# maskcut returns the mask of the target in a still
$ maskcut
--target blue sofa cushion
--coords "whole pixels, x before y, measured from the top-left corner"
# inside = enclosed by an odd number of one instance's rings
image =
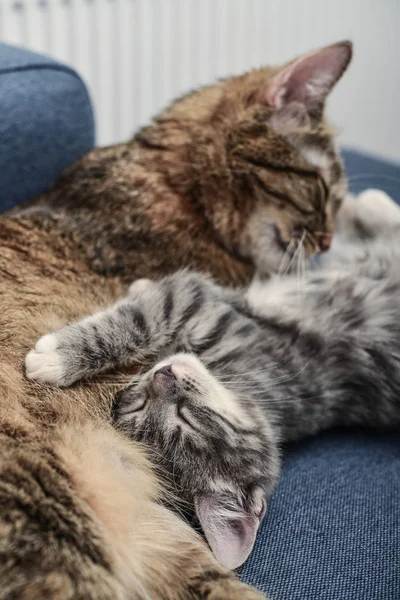
[[[22,49],[0,44],[0,161],[1,175],[0,198],[0,212],[33,197],[47,188],[68,165],[92,148],[94,144],[94,122],[91,104],[84,84],[77,74],[71,69],[52,60]]]
[[[400,204],[400,165],[379,158],[374,156],[347,149],[342,152],[346,169],[349,179],[349,187],[352,192],[357,194],[368,188],[376,188],[386,191],[396,202]]]
[[[267,514],[261,527],[253,553],[240,572],[240,578],[269,594],[272,600],[400,600],[400,438],[398,434],[371,435],[354,432],[338,432],[322,435],[292,446],[285,454],[282,478],[269,505]]]

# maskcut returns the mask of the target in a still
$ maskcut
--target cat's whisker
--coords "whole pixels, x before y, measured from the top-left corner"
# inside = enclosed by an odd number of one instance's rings
[[[266,385],[267,382],[250,382],[250,385],[246,383],[245,385],[249,388],[253,385],[256,387],[259,385],[263,387],[261,388],[264,390],[272,389],[269,387],[265,387],[270,385],[272,383],[276,386],[291,380],[299,376],[305,370],[308,365],[309,361],[307,361],[303,367],[297,372],[288,376],[288,373],[269,380]],[[236,384],[238,382],[231,381],[232,384]],[[227,384],[230,383],[226,381],[223,383]]]
[[[274,404],[278,405],[283,403],[284,404],[292,404],[294,399],[297,400],[306,401],[316,399],[324,399],[325,396],[322,394],[318,395],[310,396],[299,396],[295,395],[287,396],[280,398],[269,398],[264,400],[260,399],[258,401],[262,406],[264,403],[269,405]]]
[[[257,397],[257,405],[270,407],[271,406],[280,406],[286,404],[293,404],[293,400],[306,400],[319,399],[323,399],[324,395],[306,397],[293,395],[280,398],[274,398],[269,395],[264,395],[264,397]],[[238,398],[242,404],[252,406],[255,404],[245,396],[237,395],[236,398]]]
[[[114,386],[118,388],[122,386],[125,387],[129,385],[130,381],[128,380],[124,382],[125,381],[95,381],[83,380],[80,382],[83,387],[94,386],[100,387],[105,386]]]
[[[303,230],[302,236],[298,243],[297,262],[296,268],[297,282],[297,286],[298,290],[302,291],[301,288],[302,288],[301,273],[301,261],[303,245],[303,242],[305,234],[305,230]]]
[[[372,180],[374,181],[374,185],[376,186],[376,179],[391,181],[398,183],[400,183],[400,178],[392,175],[380,173],[369,172],[367,173],[361,173],[353,175],[348,177],[348,182],[352,182],[356,181],[365,180],[365,181]]]
[[[300,251],[298,262],[299,262],[299,276],[300,288],[301,296],[303,299],[304,295],[304,288],[305,284],[304,277],[304,245],[302,245]]]
[[[285,276],[290,270],[291,267],[295,259],[297,251],[297,240],[293,239],[293,243],[292,248],[296,245],[295,252],[291,251],[291,256],[290,254],[289,259],[285,265],[285,269],[282,271],[281,275]]]
[[[262,403],[268,404],[278,403],[282,400],[287,400],[288,396],[283,397],[285,398],[273,398],[268,390],[261,390],[258,392],[251,391],[251,397],[257,399],[257,404]],[[246,394],[242,395],[240,394],[236,394],[236,398],[240,398],[249,404],[249,406],[253,406],[255,402],[251,399],[246,398]]]
[[[299,250],[300,252],[301,239],[296,239],[295,241],[296,245],[296,249],[292,256],[292,257],[283,274],[286,275],[289,271],[293,263],[297,264],[296,263],[296,259],[297,261]]]
[[[174,449],[173,450],[172,472],[172,480],[175,486],[176,487],[177,487],[175,470],[175,466],[177,462],[178,445],[176,445]],[[180,446],[181,446],[181,442],[179,445]]]
[[[174,499],[178,501],[180,505],[185,505],[190,506],[189,502],[179,496],[178,497],[178,492],[187,491],[191,491],[184,488],[180,485],[178,486],[176,481],[174,468],[177,460],[176,456],[178,449],[176,446],[174,449],[174,456],[171,460],[167,457],[168,453],[162,453],[154,448],[150,443],[139,440],[139,443],[143,443],[146,447],[146,450],[153,459],[153,463],[154,469],[158,476],[163,479],[164,485],[167,481],[172,487],[172,489],[163,489],[163,493],[167,490],[171,495],[171,499]],[[136,435],[143,432],[147,434],[152,432],[156,434],[159,430],[155,428],[151,429],[147,427],[145,428],[136,428],[135,426],[134,433],[128,430],[129,436],[134,439]],[[163,467],[161,463],[169,463],[172,469],[172,473]],[[125,430],[122,426],[121,430]]]
[[[234,374],[230,374],[229,376],[242,377],[246,375],[248,375],[261,374],[278,368],[288,363],[290,359],[286,359],[288,360],[282,361],[271,367],[263,369],[252,370],[245,372],[239,371],[241,372],[235,372]],[[215,376],[219,379],[221,379],[221,376]]]
[[[258,391],[265,392],[267,388],[266,388],[265,384],[253,385],[245,385],[247,384],[240,385],[235,382],[231,384],[227,383],[226,386],[230,388],[230,386],[232,386],[232,391],[237,392],[237,389],[246,389],[246,391],[255,393]]]
[[[237,383],[238,379],[241,382],[253,383],[256,384],[258,380],[253,380],[252,377],[257,375],[262,376],[264,372],[266,373],[272,370],[265,369],[265,371],[258,371],[258,374],[255,370],[254,373],[249,372],[245,374],[236,375],[232,373],[232,377],[228,379],[228,378],[222,380],[218,378],[220,382],[227,383]],[[287,372],[286,374],[279,375],[275,378],[269,380],[273,381],[276,379],[287,376]],[[260,384],[264,385],[264,381],[260,380]],[[249,380],[244,379],[249,376]]]
[[[282,257],[278,271],[278,275],[282,275],[286,272],[285,269],[287,263],[290,258],[292,249],[295,242],[296,241],[292,238],[289,243]]]
[[[299,276],[301,287],[301,297],[304,298],[305,288],[306,265],[306,257],[305,253],[304,242],[307,236],[307,231],[303,229],[303,235],[301,241],[301,245],[299,257],[298,261],[299,263]]]
[[[257,386],[255,385],[260,385],[264,386],[266,382],[262,381],[258,382],[256,381],[251,381],[249,382],[245,382],[247,386],[248,385],[252,385]],[[281,379],[283,379],[289,375],[285,373],[285,374],[279,376],[268,380],[271,382],[278,381]],[[232,379],[228,380],[223,380],[224,385],[225,384],[230,384],[228,383],[236,384],[238,383],[237,379]],[[241,377],[240,379],[240,383],[244,382],[243,381]],[[248,374],[251,375],[251,373]]]
[[[294,379],[303,373],[304,371],[307,367],[309,363],[309,361],[307,361],[303,367],[296,373],[284,379],[287,376],[282,376],[271,380],[267,383],[272,383],[276,381],[278,381],[279,382],[275,385],[280,385],[283,383],[285,383]],[[272,389],[270,388],[265,388],[268,389]]]

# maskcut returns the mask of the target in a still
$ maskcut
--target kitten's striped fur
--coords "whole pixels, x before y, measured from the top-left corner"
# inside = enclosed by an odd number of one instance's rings
[[[279,471],[279,447],[282,442],[298,439],[334,426],[359,426],[386,429],[400,429],[400,274],[397,267],[400,254],[399,230],[400,210],[377,193],[359,199],[358,212],[351,217],[365,233],[369,230],[370,241],[361,240],[363,261],[356,252],[353,264],[339,270],[322,270],[308,274],[301,286],[295,277],[258,282],[247,290],[224,289],[198,273],[182,271],[157,282],[138,280],[131,287],[127,296],[108,309],[42,338],[26,360],[28,377],[64,386],[108,369],[127,366],[139,360],[155,365],[136,379],[117,397],[116,420],[132,438],[150,445],[164,469],[172,474],[179,492],[193,507],[216,557],[231,569],[241,564],[250,552],[265,507],[263,498],[271,493]],[[384,227],[375,220],[362,219],[370,203],[380,202]],[[374,239],[374,226],[380,235]]]

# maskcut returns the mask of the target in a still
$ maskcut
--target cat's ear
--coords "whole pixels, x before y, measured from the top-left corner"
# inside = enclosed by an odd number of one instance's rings
[[[269,83],[265,92],[264,101],[278,110],[282,109],[292,103],[300,104],[306,108],[308,113],[312,115],[320,115],[325,101],[329,93],[345,71],[350,62],[352,55],[352,44],[348,41],[344,41],[302,56],[282,69]]]
[[[262,499],[261,508],[246,511],[240,506],[236,498],[216,493],[195,498],[196,513],[206,538],[214,555],[222,565],[232,570],[243,564],[248,557],[254,545],[259,525],[265,511],[265,503]]]

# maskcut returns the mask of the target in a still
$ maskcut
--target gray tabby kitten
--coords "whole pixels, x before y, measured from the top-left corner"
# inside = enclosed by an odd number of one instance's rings
[[[84,377],[139,361],[150,361],[154,366],[142,375],[134,377],[128,387],[118,394],[114,419],[133,438],[150,445],[166,470],[172,474],[183,499],[192,505],[215,556],[226,566],[234,569],[245,561],[253,546],[258,527],[265,511],[265,498],[269,496],[277,480],[281,444],[336,426],[360,426],[378,429],[400,429],[400,209],[382,192],[368,191],[356,200],[348,198],[339,217],[340,233],[325,261],[327,266],[308,273],[302,282],[292,276],[254,283],[248,290],[226,290],[200,274],[183,271],[156,282],[141,279],[133,283],[127,296],[107,310],[41,338],[26,359],[27,377],[66,386]]]

